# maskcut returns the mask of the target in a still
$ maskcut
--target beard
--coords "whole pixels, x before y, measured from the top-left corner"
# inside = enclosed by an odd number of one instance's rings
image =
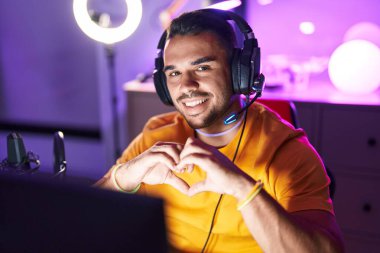
[[[208,112],[203,112],[202,114],[208,113],[205,115],[199,115],[201,114],[194,115],[190,115],[192,116],[186,115],[176,104],[175,106],[177,110],[184,118],[190,127],[194,129],[200,129],[209,127],[215,123],[220,119],[226,116],[228,112],[231,107],[232,102],[230,100],[224,101],[222,105],[218,107],[213,106]],[[203,117],[203,120],[199,121],[198,117]]]
[[[208,127],[212,125],[218,118],[218,114],[215,108],[212,108],[211,110],[202,122],[196,122],[196,120],[191,119],[199,116],[197,115],[192,116],[188,116],[184,115],[180,110],[180,112],[187,122],[190,127],[194,129],[200,129]]]

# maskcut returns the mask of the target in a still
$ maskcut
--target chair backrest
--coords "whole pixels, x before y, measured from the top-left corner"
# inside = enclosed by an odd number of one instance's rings
[[[299,125],[297,115],[296,108],[293,102],[292,101],[277,99],[271,99],[262,98],[258,99],[258,102],[268,107],[272,110],[279,114],[281,118],[287,121],[292,124],[295,128],[299,128]]]

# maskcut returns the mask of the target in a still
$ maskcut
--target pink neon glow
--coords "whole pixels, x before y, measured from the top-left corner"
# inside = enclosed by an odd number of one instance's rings
[[[310,35],[314,33],[315,31],[315,26],[313,22],[305,21],[306,22],[302,22],[299,24],[299,28],[302,33],[306,35]]]
[[[237,7],[241,5],[241,1],[239,0],[226,0],[228,1],[224,1],[214,4],[213,4],[207,7],[208,8],[218,9],[223,10],[229,10]]]
[[[274,0],[257,0],[257,1],[259,5],[264,5],[262,6],[268,5],[274,2],[272,1]]]

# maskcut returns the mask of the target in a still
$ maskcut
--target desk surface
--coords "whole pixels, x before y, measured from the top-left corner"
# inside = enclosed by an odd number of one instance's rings
[[[315,82],[310,84],[307,88],[299,88],[295,87],[283,88],[266,88],[263,93],[263,98],[273,98],[290,100],[296,102],[310,102],[334,104],[366,105],[371,106],[380,106],[380,89],[371,94],[363,95],[351,95],[345,94],[337,90],[331,83],[325,82]],[[154,84],[151,82],[142,83],[138,81],[129,81],[124,86],[124,91],[141,92],[155,92]]]

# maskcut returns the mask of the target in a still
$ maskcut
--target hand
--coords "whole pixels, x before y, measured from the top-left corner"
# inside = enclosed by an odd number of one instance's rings
[[[178,171],[182,171],[187,167],[192,168],[193,165],[197,165],[207,173],[206,179],[191,186],[188,193],[191,196],[201,192],[208,191],[232,195],[239,199],[243,198],[248,190],[251,189],[255,181],[245,173],[239,169],[236,165],[214,147],[206,144],[197,139],[190,137],[187,141],[180,155],[180,161],[175,168]]]
[[[185,194],[188,192],[189,186],[185,181],[178,177],[173,172],[173,168],[179,163],[180,153],[183,149],[183,145],[177,143],[165,142],[159,142],[135,158],[129,161],[118,170],[118,175],[117,180],[122,187],[127,190],[131,190],[140,183],[145,183],[150,185],[163,184],[168,184]]]

